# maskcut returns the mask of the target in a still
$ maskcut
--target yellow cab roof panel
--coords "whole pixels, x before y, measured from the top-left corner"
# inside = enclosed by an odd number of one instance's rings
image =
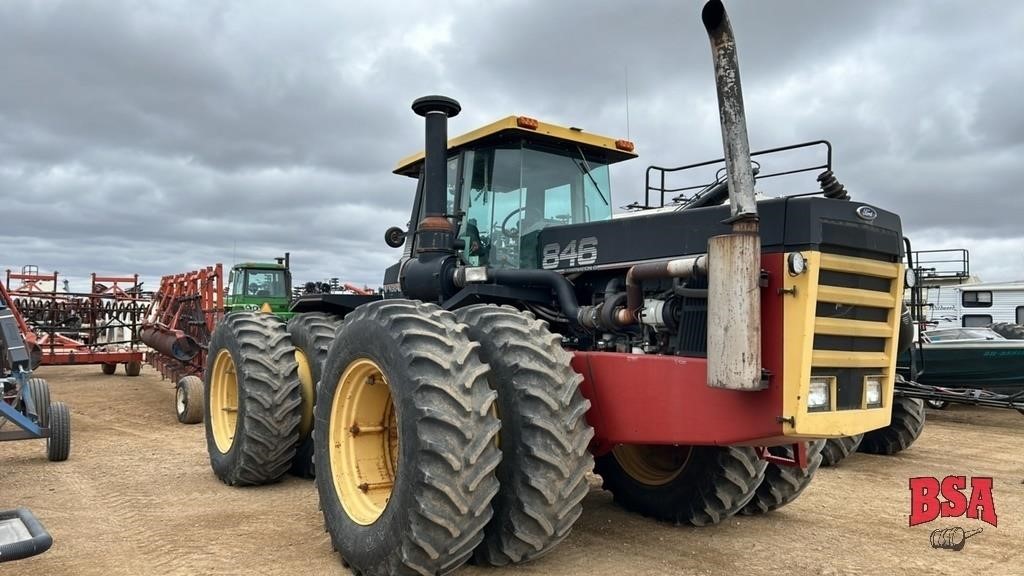
[[[637,156],[631,142],[589,133],[573,128],[568,128],[513,115],[448,140],[448,153],[454,152],[461,148],[482,140],[505,133],[515,133],[538,140],[571,142],[586,150],[603,152],[609,159],[609,163],[631,159]],[[420,151],[399,161],[393,172],[397,174],[417,177],[424,158],[424,152]]]

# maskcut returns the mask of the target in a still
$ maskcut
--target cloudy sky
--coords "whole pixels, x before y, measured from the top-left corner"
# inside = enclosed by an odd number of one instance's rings
[[[677,165],[721,156],[709,47],[695,1],[520,0],[483,2],[313,1],[294,3],[245,0],[7,1],[0,4],[0,269],[32,264],[80,279],[90,273],[139,273],[148,279],[213,263],[270,258],[290,250],[298,281],[337,277],[374,286],[399,254],[381,241],[385,228],[407,223],[414,181],[390,173],[396,160],[422,147],[422,122],[408,107],[418,95],[441,93],[460,99],[464,112],[450,123],[453,135],[514,112],[635,141],[642,158],[614,167],[613,193],[618,206],[643,198],[643,170],[648,164]],[[985,280],[1024,279],[1024,105],[1024,2],[838,2],[733,0],[727,3],[738,37],[752,148],[823,138],[834,142],[836,173],[855,198],[898,212],[917,248],[970,248],[974,271]]]

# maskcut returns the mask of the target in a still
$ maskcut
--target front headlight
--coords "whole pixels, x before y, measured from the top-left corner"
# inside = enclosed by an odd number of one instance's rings
[[[882,384],[883,376],[867,376],[865,379],[865,394],[866,406],[869,408],[877,408],[882,406]]]
[[[917,279],[915,270],[911,268],[907,268],[905,272],[905,283],[906,287],[913,288],[916,286]]]
[[[790,276],[797,276],[803,274],[807,268],[807,263],[805,258],[800,252],[795,252],[788,255],[788,270]]]
[[[807,403],[809,411],[826,411],[831,408],[830,397],[830,393],[832,377],[822,377],[812,376],[810,380]]]

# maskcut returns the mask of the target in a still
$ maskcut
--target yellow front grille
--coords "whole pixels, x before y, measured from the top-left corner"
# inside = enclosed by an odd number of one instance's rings
[[[779,297],[784,298],[784,406],[785,431],[787,435],[812,438],[851,435],[882,427],[889,423],[894,378],[895,352],[902,295],[902,264],[817,252],[802,252],[808,264],[806,273],[785,279],[786,289]],[[845,370],[847,383],[867,373],[884,376],[881,408],[866,408],[862,393],[855,398],[856,405],[837,407],[837,380],[833,380],[830,410],[809,412],[807,408],[808,386],[813,369],[815,375],[834,376]],[[846,349],[834,343],[820,349],[815,348],[815,336],[835,342],[860,341],[876,349],[870,350]],[[856,287],[838,286],[822,282],[823,270],[834,276],[840,275]],[[872,280],[876,284],[889,287],[888,291],[873,290],[862,286]],[[829,310],[836,310],[835,315],[818,316],[819,303]],[[870,312],[870,318],[856,318],[858,309]]]

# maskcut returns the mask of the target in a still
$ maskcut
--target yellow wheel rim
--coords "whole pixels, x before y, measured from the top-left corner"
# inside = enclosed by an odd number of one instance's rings
[[[690,446],[619,445],[613,449],[612,454],[625,473],[636,481],[646,485],[655,486],[665,485],[677,478],[685,466],[691,452]]]
[[[295,358],[298,364],[298,372],[300,383],[300,393],[302,401],[302,413],[299,427],[300,439],[304,439],[308,437],[312,429],[313,417],[313,412],[315,400],[315,387],[308,358],[302,349],[296,348]]]
[[[391,497],[398,470],[399,436],[397,418],[388,382],[379,366],[372,360],[361,358],[349,364],[342,375],[332,401],[329,423],[329,445],[330,468],[334,487],[344,510],[353,521],[361,525],[372,525],[383,513]]]
[[[211,426],[216,446],[221,453],[226,453],[231,449],[237,426],[238,400],[238,387],[236,369],[232,356],[228,350],[222,350],[216,355],[210,378],[210,404]]]

